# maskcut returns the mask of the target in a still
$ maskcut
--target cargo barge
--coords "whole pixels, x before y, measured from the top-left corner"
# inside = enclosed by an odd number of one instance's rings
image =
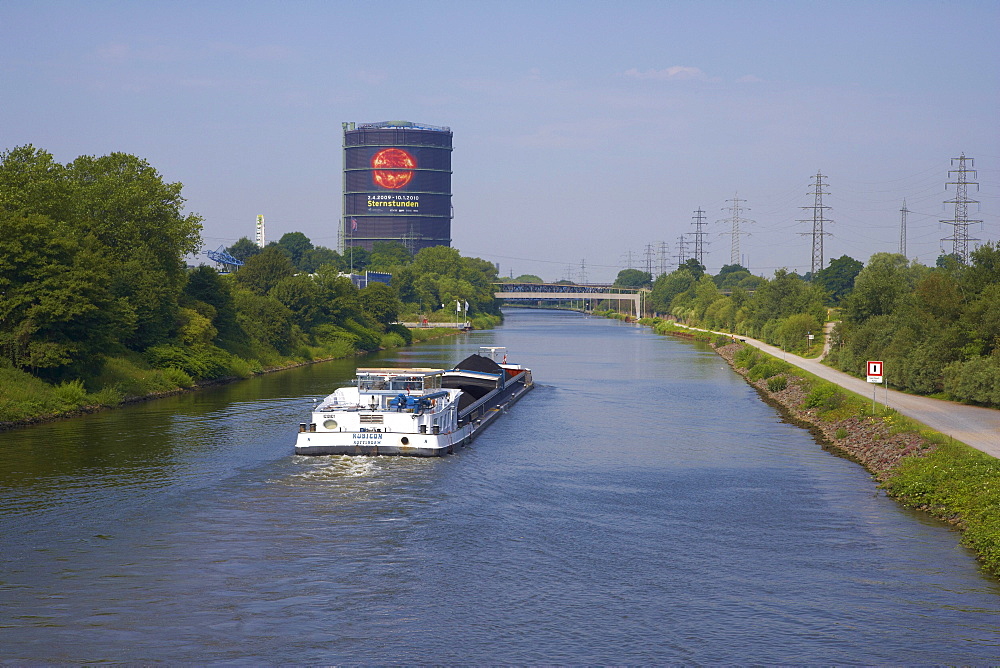
[[[506,349],[501,347],[483,347],[478,354],[471,355],[451,369],[411,368],[358,368],[355,385],[340,388],[320,401],[313,409],[310,422],[300,424],[294,452],[300,455],[373,455],[442,456],[468,444],[488,425],[534,387],[530,369],[507,362]]]

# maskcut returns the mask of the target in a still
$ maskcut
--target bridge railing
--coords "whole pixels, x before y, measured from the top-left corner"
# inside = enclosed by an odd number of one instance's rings
[[[559,293],[588,294],[604,294],[608,293],[623,294],[638,294],[643,289],[615,287],[609,284],[584,284],[580,285],[568,284],[524,283],[499,282],[494,284],[495,292]]]
[[[583,302],[583,310],[587,310],[586,303],[589,299],[592,307],[595,302],[606,301],[620,312],[624,305],[628,304],[627,312],[639,317],[643,314],[644,297],[648,290],[632,288],[621,288],[609,285],[540,284],[536,283],[495,283],[495,298],[513,302],[572,301],[579,300]]]

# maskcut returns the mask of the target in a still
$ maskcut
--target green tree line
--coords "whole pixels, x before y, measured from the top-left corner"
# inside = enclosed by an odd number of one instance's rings
[[[945,255],[931,268],[896,254],[877,253],[865,264],[847,256],[833,260],[827,268],[806,277],[780,269],[770,280],[752,275],[740,265],[727,265],[714,277],[693,261],[652,281],[649,303],[652,310],[691,325],[754,337],[792,352],[804,353],[821,343],[824,323],[831,318],[839,320],[832,333],[832,348],[824,362],[861,378],[866,372],[866,360],[883,360],[890,385],[911,392],[1000,408],[1000,246],[991,242],[973,251],[967,265]]]
[[[60,165],[50,153],[29,145],[0,153],[0,421],[65,410],[90,402],[113,404],[128,397],[172,390],[201,380],[248,375],[291,362],[342,356],[410,343],[412,332],[396,322],[408,316],[444,320],[454,314],[455,300],[469,304],[469,316],[482,324],[499,321],[499,305],[493,297],[494,265],[447,247],[426,248],[412,256],[401,244],[376,244],[372,253],[356,247],[347,259],[294,231],[262,249],[242,238],[229,251],[245,264],[229,275],[206,265],[190,268],[185,259],[201,249],[202,218],[185,210],[181,184],[167,182],[147,161],[122,153],[82,157]],[[354,269],[392,272],[391,285],[375,282],[360,290],[343,272]],[[57,401],[37,388],[57,388]]]

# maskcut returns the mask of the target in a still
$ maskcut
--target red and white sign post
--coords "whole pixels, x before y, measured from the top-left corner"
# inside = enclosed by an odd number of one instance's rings
[[[882,361],[867,361],[867,382],[872,383],[873,385],[873,416],[875,412],[875,402],[876,384],[881,384],[883,381],[884,369]]]
[[[883,361],[867,361],[867,381],[870,383],[882,383],[883,379]]]

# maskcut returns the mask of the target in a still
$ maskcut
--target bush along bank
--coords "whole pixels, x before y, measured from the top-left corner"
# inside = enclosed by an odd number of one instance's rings
[[[788,419],[810,429],[825,447],[864,466],[888,495],[904,505],[924,511],[962,531],[964,544],[974,550],[984,569],[995,576],[1000,576],[1000,461],[908,419],[892,409],[877,405],[873,413],[871,402],[793,366],[725,336],[715,336],[711,342],[712,347],[769,402],[779,408]]]
[[[101,389],[89,392],[82,380],[65,381],[57,385],[48,383],[24,371],[0,366],[0,431],[110,409],[123,405],[172,395],[208,386],[237,381],[261,374],[284,370],[309,364],[365,354],[372,351],[358,348],[346,340],[342,345],[301,351],[300,356],[283,358],[275,356],[269,360],[266,366],[257,360],[247,360],[218,351],[213,377],[203,377],[191,366],[205,361],[189,349],[164,347],[156,352],[162,357],[169,353],[173,355],[163,366],[155,366],[144,356],[134,354],[106,359],[101,372],[94,380]],[[429,327],[410,330],[399,326],[383,336],[377,350],[404,347],[417,342],[458,334],[459,330],[449,327]],[[495,324],[492,318],[485,317],[477,321],[478,328],[486,328]]]

